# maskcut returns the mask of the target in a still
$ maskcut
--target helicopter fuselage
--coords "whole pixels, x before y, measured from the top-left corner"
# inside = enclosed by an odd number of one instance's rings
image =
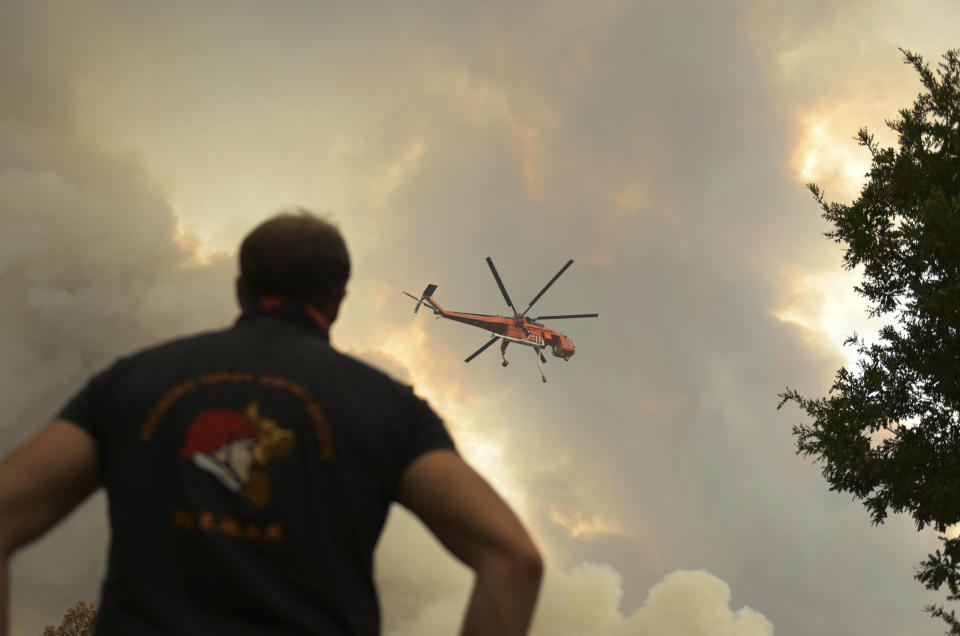
[[[567,360],[574,355],[576,348],[572,340],[564,334],[539,324],[523,316],[514,318],[506,316],[477,314],[447,311],[437,304],[431,296],[422,298],[433,310],[436,316],[484,329],[504,340],[542,350],[549,346],[553,356]]]

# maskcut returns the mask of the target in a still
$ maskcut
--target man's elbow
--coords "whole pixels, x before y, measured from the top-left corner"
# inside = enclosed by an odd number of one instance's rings
[[[475,563],[475,569],[480,576],[488,575],[492,577],[509,579],[516,583],[522,582],[535,587],[539,586],[544,572],[544,561],[539,551],[532,542],[527,542],[504,549],[492,550]]]
[[[12,542],[0,533],[0,560],[6,562],[12,555],[15,550],[12,546]]]
[[[541,554],[534,544],[531,543],[527,549],[517,557],[518,563],[518,568],[522,573],[523,577],[539,584],[543,576],[544,570],[544,561]]]

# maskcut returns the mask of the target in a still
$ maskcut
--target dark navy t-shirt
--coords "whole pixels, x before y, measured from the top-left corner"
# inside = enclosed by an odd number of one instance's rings
[[[266,314],[243,315],[233,328],[175,341],[126,357],[95,377],[59,414],[88,431],[98,442],[102,475],[108,494],[112,538],[97,627],[97,634],[281,634],[378,635],[381,623],[372,572],[372,555],[402,474],[414,458],[434,449],[455,449],[443,423],[412,390],[364,364],[334,350],[306,312],[289,305]]]

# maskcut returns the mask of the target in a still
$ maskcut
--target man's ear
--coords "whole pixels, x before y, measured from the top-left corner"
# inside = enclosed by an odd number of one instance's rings
[[[338,293],[334,301],[330,303],[328,311],[326,313],[326,317],[328,318],[329,324],[332,324],[336,319],[338,315],[340,307],[346,295],[346,290],[344,286]]]
[[[236,279],[235,285],[236,297],[238,304],[242,311],[247,312],[253,309],[253,299],[247,283],[242,276]]]

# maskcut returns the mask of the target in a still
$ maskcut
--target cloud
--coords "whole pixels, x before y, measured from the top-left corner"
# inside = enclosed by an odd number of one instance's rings
[[[630,612],[622,610],[623,580],[611,565],[586,563],[566,571],[548,566],[531,632],[535,636],[772,636],[774,627],[762,614],[748,607],[732,610],[730,588],[725,582],[703,570],[672,572],[653,587],[640,607]],[[454,633],[461,623],[472,580],[468,572],[437,547],[419,524],[407,512],[397,509],[392,514],[389,527],[378,553],[378,580],[388,636],[439,636]]]
[[[854,271],[832,270],[815,271],[789,270],[784,272],[785,293],[783,303],[771,313],[776,319],[798,326],[811,348],[827,353],[832,357],[842,354],[848,369],[852,369],[859,356],[853,347],[842,347],[842,343],[854,333],[869,341],[879,331],[882,321],[868,316],[868,306],[865,300],[852,290],[862,277],[859,269]]]
[[[829,193],[830,199],[845,201],[853,200],[865,182],[870,165],[870,155],[868,150],[857,145],[852,139],[854,132],[861,127],[865,110],[862,104],[831,107],[830,112],[810,112],[801,116],[801,134],[791,159],[791,166],[799,180],[805,183],[817,183]],[[840,114],[841,110],[848,112]]]
[[[380,168],[379,173],[373,180],[369,187],[371,199],[376,208],[381,208],[398,189],[407,181],[417,174],[420,167],[422,157],[427,150],[427,146],[423,139],[417,138],[408,146],[393,160],[388,162]]]
[[[717,577],[703,570],[692,571],[678,570],[668,575],[651,589],[640,608],[626,615],[619,608],[622,591],[622,580],[613,568],[607,565],[585,564],[570,571],[548,576],[532,633],[544,636],[576,636],[588,634],[592,636],[773,636],[773,626],[762,614],[748,607],[735,610],[730,608],[731,595],[729,586]]]
[[[378,369],[398,381],[407,384],[411,384],[411,378],[409,370],[404,363],[397,358],[387,353],[376,350],[368,350],[356,351],[344,350],[344,352],[355,357],[365,363]]]

